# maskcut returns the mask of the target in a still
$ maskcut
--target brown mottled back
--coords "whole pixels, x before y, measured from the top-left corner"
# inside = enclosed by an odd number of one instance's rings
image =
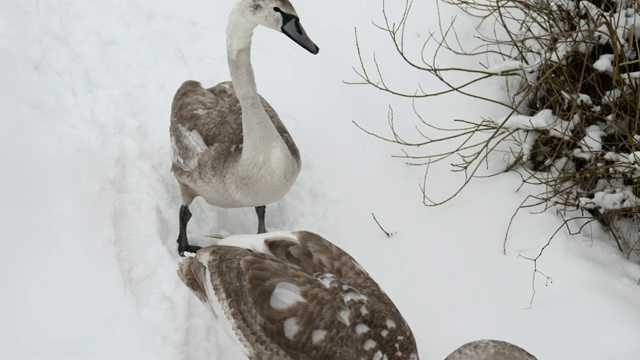
[[[393,303],[376,283],[346,252],[317,235],[309,232],[295,232],[297,239],[286,237],[267,238],[264,242],[269,251],[264,253],[234,246],[215,246],[200,250],[197,256],[206,255],[208,274],[214,291],[218,299],[228,310],[227,317],[234,319],[236,325],[235,332],[249,351],[251,359],[370,359],[385,356],[389,359],[418,359],[415,340],[409,327]],[[276,287],[284,285],[299,290],[300,301],[292,301],[285,307],[273,305]],[[181,274],[182,279],[190,278]]]
[[[234,89],[232,82],[223,82],[209,89],[204,89],[198,81],[189,80],[183,83],[176,93],[172,104],[171,127],[171,134],[175,139],[178,156],[184,158],[189,156],[179,153],[186,147],[181,145],[187,142],[176,129],[177,124],[184,126],[188,131],[197,130],[207,146],[222,145],[237,146],[243,144],[242,129],[242,110]],[[299,158],[298,149],[284,125],[275,111],[264,98],[260,97],[262,104],[277,130],[294,156]]]
[[[523,349],[510,343],[498,340],[479,340],[468,343],[462,346],[449,355],[445,360],[536,360],[538,359]]]

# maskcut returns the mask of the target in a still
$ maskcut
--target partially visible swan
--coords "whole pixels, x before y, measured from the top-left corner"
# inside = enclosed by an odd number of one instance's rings
[[[293,7],[288,0],[238,0],[231,11],[227,28],[227,51],[231,82],[224,82],[207,90],[195,81],[185,81],[175,95],[172,106],[170,133],[173,152],[172,171],[179,183],[182,201],[179,216],[180,224],[178,240],[178,250],[181,256],[186,251],[196,252],[199,247],[189,245],[187,237],[187,224],[192,215],[188,207],[196,196],[202,196],[209,204],[222,207],[255,207],[258,217],[258,233],[266,232],[264,221],[265,205],[276,201],[287,193],[297,177],[301,165],[299,152],[293,140],[273,108],[258,94],[250,59],[251,40],[254,28],[260,25],[282,32],[311,53],[317,54],[319,49],[307,36]]]
[[[317,234],[301,231],[290,233],[277,233],[232,236],[219,241],[217,245],[200,249],[195,256],[180,259],[178,269],[179,277],[215,315],[230,336],[241,345],[250,359],[302,360],[309,359],[418,359],[416,344],[410,328],[393,303],[379,286],[351,256]]]
[[[478,340],[464,345],[457,349],[444,360],[537,360],[536,358],[525,350],[517,346],[510,343],[498,340]]]
[[[419,359],[415,339],[409,326],[393,303],[379,286],[349,254],[320,236],[310,232],[300,231],[250,235],[237,235],[222,239],[216,245],[200,249],[194,256],[179,259],[178,275],[187,286],[212,312],[230,337],[242,348],[250,359],[307,360],[350,359],[398,359],[415,360]],[[536,360],[533,356],[515,345],[495,340],[481,340],[461,346],[445,360]]]

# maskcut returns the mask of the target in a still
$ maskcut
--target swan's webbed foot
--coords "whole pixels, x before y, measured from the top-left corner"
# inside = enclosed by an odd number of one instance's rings
[[[187,206],[182,205],[180,209],[179,216],[180,225],[179,226],[179,235],[177,240],[178,246],[178,251],[180,256],[183,257],[185,252],[196,253],[201,247],[193,245],[189,245],[187,235],[187,225],[192,215]]]
[[[259,206],[255,207],[256,212],[258,217],[258,234],[266,233],[265,220],[265,218],[266,206],[262,205],[264,206]]]

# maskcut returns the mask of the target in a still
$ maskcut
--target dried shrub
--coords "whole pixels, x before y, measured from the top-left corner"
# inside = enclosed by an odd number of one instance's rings
[[[640,139],[639,86],[640,70],[639,49],[640,18],[638,0],[502,0],[487,2],[479,0],[444,0],[479,20],[479,24],[495,24],[487,35],[479,31],[476,37],[481,40],[481,46],[467,51],[458,40],[455,19],[445,26],[442,17],[438,31],[431,33],[416,60],[409,57],[405,48],[405,32],[414,2],[408,1],[399,22],[392,22],[384,10],[384,24],[377,26],[389,36],[397,52],[409,67],[431,74],[446,86],[446,90],[430,94],[421,87],[404,92],[387,86],[381,67],[374,57],[374,72],[365,63],[359,46],[360,68],[356,71],[361,80],[354,84],[365,84],[395,95],[417,99],[453,92],[499,104],[509,109],[509,114],[503,118],[476,122],[458,121],[458,126],[447,129],[436,128],[416,113],[421,122],[418,132],[423,136],[423,141],[406,142],[396,129],[392,110],[388,117],[393,136],[372,135],[416,150],[406,150],[403,157],[416,164],[426,165],[439,161],[457,159],[454,163],[455,169],[464,173],[466,180],[461,188],[443,201],[432,201],[424,187],[425,205],[438,205],[453,198],[474,178],[483,162],[495,156],[504,158],[507,164],[503,170],[519,171],[524,182],[542,185],[544,190],[532,198],[534,203],[560,210],[563,215],[586,211],[609,230],[621,250],[628,256],[640,256]],[[473,92],[471,85],[492,77],[504,77],[509,88],[506,101]],[[477,69],[444,67],[437,64],[438,56],[445,50],[461,56],[486,58]],[[429,151],[431,145],[457,139],[451,151],[435,153]],[[451,79],[459,73],[465,73],[468,80],[458,83]],[[445,131],[448,135],[437,137],[428,134],[429,130]]]

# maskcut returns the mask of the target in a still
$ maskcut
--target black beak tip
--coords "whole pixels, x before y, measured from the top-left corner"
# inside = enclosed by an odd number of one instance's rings
[[[292,40],[305,49],[311,53],[315,55],[319,52],[319,47],[309,38],[304,30],[301,25],[298,18],[291,16],[289,20],[287,20],[281,28],[281,31]]]

